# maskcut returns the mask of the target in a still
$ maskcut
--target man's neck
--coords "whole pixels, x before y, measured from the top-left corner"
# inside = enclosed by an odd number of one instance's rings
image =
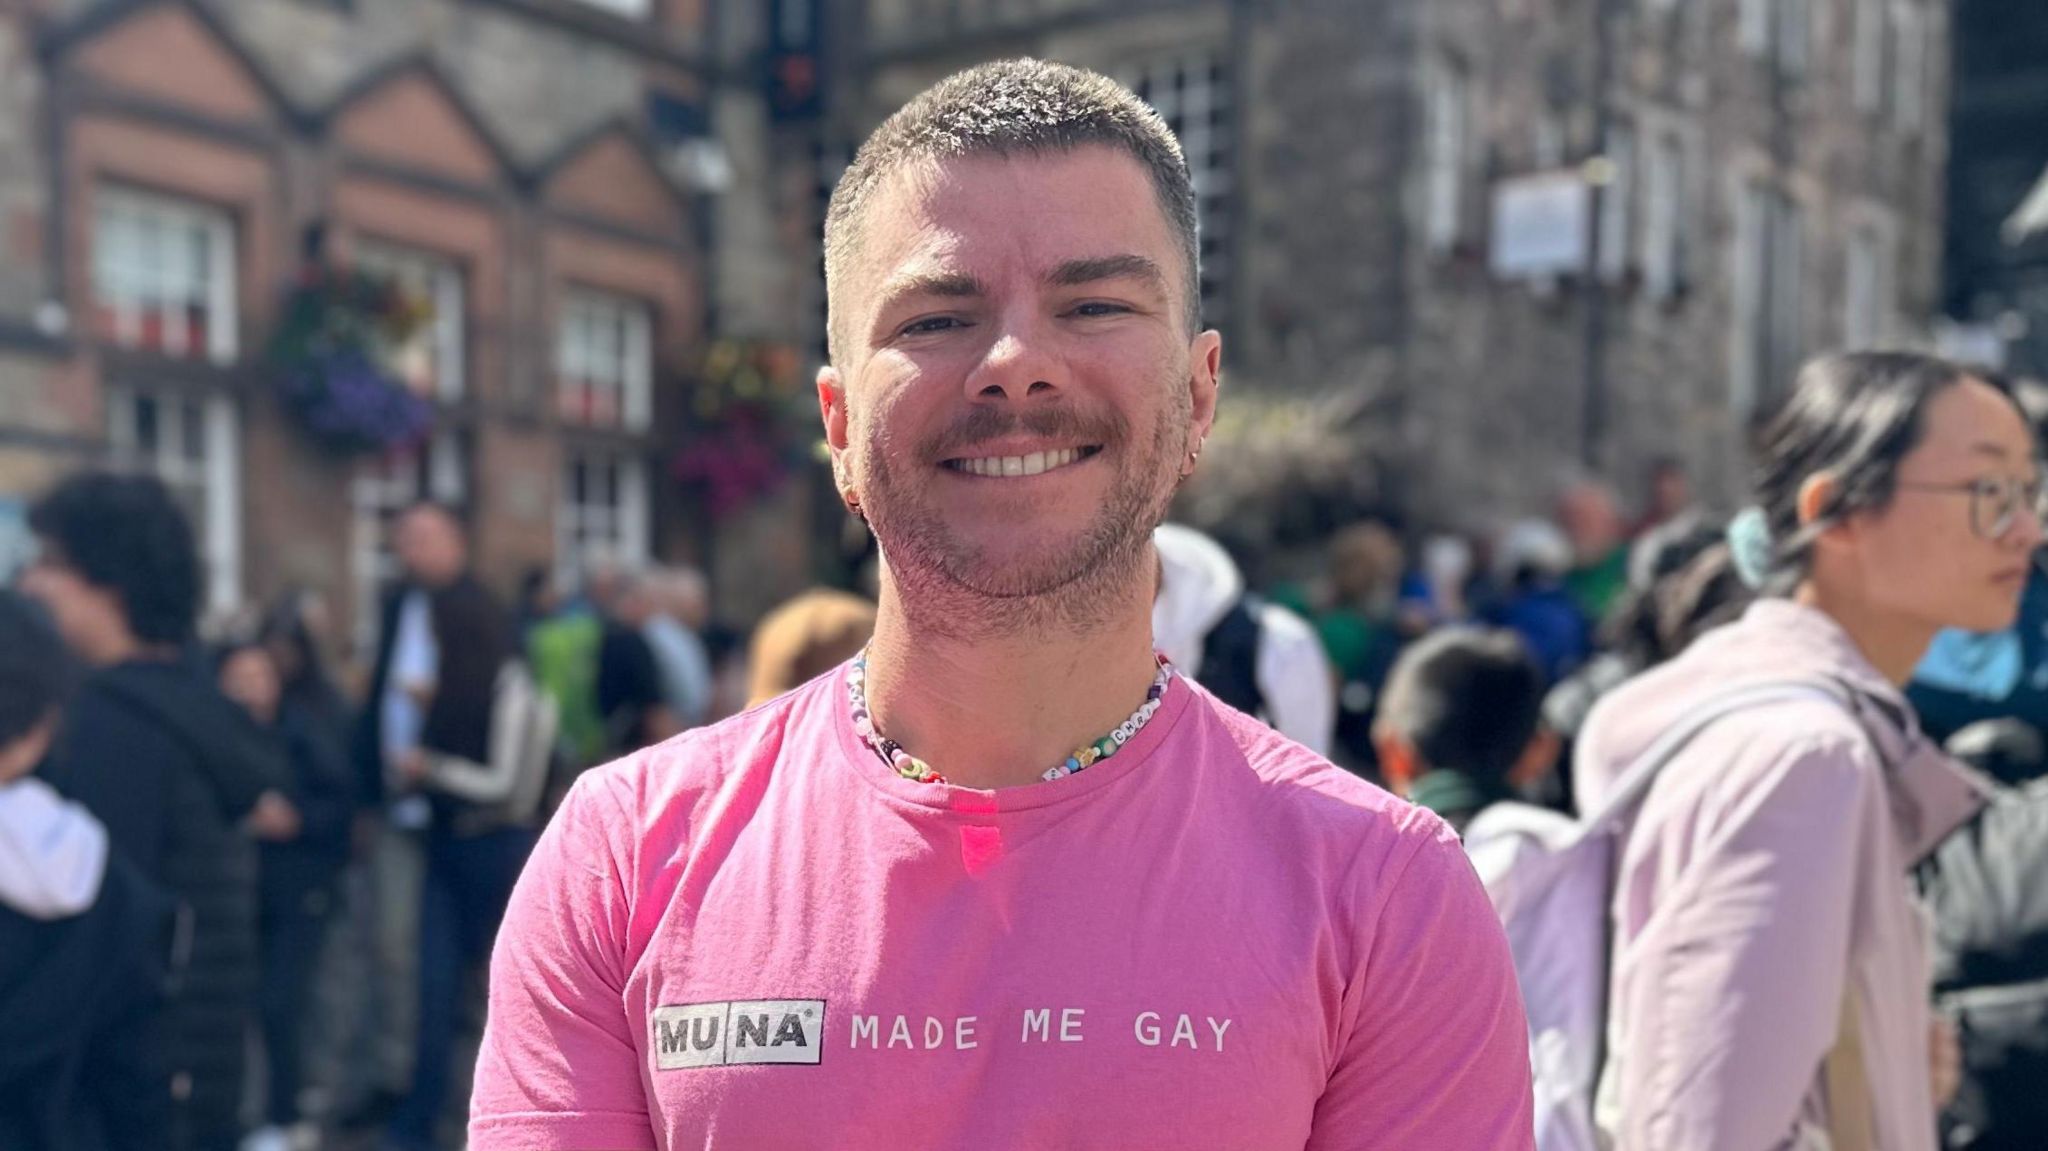
[[[905,611],[894,586],[885,582],[868,653],[867,696],[877,729],[957,786],[988,789],[1027,785],[1084,745],[1115,729],[1143,703],[1156,669],[1151,631],[1152,584],[1143,580],[1133,587],[1126,603],[1085,629],[1051,625],[1015,634],[973,637],[932,634]]]

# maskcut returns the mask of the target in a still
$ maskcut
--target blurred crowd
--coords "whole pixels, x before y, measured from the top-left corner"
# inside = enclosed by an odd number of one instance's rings
[[[580,771],[722,718],[832,670],[861,650],[875,622],[870,598],[834,588],[809,591],[759,622],[744,645],[715,627],[709,586],[698,571],[594,564],[566,587],[548,569],[527,573],[509,605],[471,565],[462,524],[444,508],[422,503],[392,524],[403,576],[386,600],[373,661],[355,685],[335,670],[330,618],[319,596],[294,591],[207,643],[195,638],[199,569],[189,525],[156,480],[92,474],[65,481],[32,509],[38,557],[0,601],[0,1147],[229,1149],[456,1146],[480,1008],[480,969],[536,832]],[[1225,547],[1187,526],[1159,527],[1155,645],[1213,694],[1465,830],[1502,802],[1572,814],[1588,804],[1573,754],[1601,700],[1687,652],[1701,635],[1741,617],[1758,594],[1730,525],[1696,505],[1682,467],[1664,461],[1627,500],[1596,482],[1565,485],[1549,518],[1521,521],[1484,540],[1359,522],[1330,538],[1316,576],[1254,589]],[[2048,580],[2031,568],[2018,625],[1989,634],[1943,633],[1910,694],[1925,732],[2005,785],[1990,813],[1925,858],[1920,879],[1939,927],[1934,986],[1951,1029],[1935,1043],[1952,1146],[2021,1146],[2048,1129],[2037,1092],[2048,997],[2009,992],[2048,979],[2048,916],[2029,909],[2023,877],[2048,860],[2048,755]],[[2019,399],[2038,423],[2048,406],[2022,387]]]

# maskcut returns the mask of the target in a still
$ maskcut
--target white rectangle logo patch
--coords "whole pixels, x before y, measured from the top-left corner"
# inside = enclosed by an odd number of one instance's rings
[[[658,1070],[749,1064],[819,1064],[824,1030],[825,1001],[819,1000],[755,1000],[658,1007],[652,1018],[652,1037]]]

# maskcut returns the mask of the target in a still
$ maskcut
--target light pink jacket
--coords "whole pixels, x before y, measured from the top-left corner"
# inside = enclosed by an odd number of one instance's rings
[[[1849,1006],[1857,1023],[1872,1113],[1867,1122],[1880,1151],[1933,1151],[1937,1128],[1930,1087],[1927,929],[1907,876],[1909,867],[1982,804],[1984,786],[1920,735],[1909,707],[1827,615],[1786,601],[1766,601],[1737,622],[1705,637],[1679,659],[1617,689],[1594,710],[1576,752],[1576,798],[1582,811],[1596,805],[1621,771],[1688,711],[1734,686],[1810,677],[1832,677],[1858,693],[1860,718],[1821,697],[1768,704],[1718,719],[1667,765],[1623,839],[1617,886],[1609,1061],[1601,1088],[1601,1112],[1621,1151],[1743,1151],[1826,1147],[1831,1115],[1822,1070]]]

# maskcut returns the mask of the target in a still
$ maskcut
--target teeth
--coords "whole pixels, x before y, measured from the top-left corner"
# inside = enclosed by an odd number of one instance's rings
[[[1037,475],[1075,462],[1081,456],[1078,450],[1068,449],[1050,452],[1039,452],[1024,456],[973,458],[960,461],[960,469],[976,476],[993,477],[1025,477]]]

